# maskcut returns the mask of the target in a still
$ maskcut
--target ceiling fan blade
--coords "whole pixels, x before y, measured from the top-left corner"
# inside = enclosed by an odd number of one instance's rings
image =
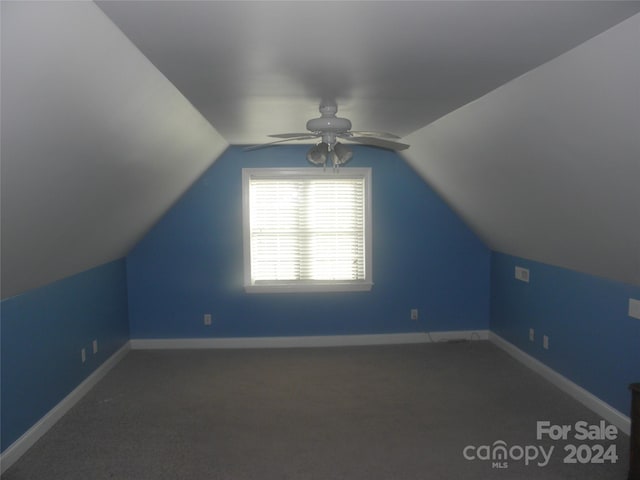
[[[296,140],[302,140],[316,138],[316,136],[314,135],[305,134],[304,136],[293,137],[291,138],[287,138],[275,141],[247,147],[244,148],[244,151],[250,151],[271,146],[285,142]]]
[[[401,137],[397,135],[387,132],[365,131],[352,131],[348,133],[350,133],[354,135],[366,137],[375,137],[395,139],[400,139]]]
[[[409,148],[409,145],[401,143],[378,138],[374,137],[357,137],[349,137],[347,140],[363,144],[396,151],[400,151]]]
[[[274,138],[293,139],[299,137],[313,137],[317,136],[309,132],[305,132],[303,133],[291,133],[275,134],[271,134],[267,136]]]

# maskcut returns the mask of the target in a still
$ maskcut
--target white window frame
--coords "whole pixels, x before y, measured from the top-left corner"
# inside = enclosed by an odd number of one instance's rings
[[[247,293],[280,293],[303,292],[335,292],[368,291],[373,287],[372,270],[372,193],[371,168],[347,168],[343,167],[338,170],[330,169],[322,170],[315,168],[242,168],[243,221],[244,279],[244,288]],[[255,178],[289,177],[302,178],[327,178],[336,176],[342,178],[355,178],[364,179],[364,187],[365,207],[364,211],[365,221],[364,229],[365,237],[364,243],[365,253],[365,279],[350,281],[335,280],[301,281],[301,280],[265,282],[253,283],[251,276],[251,249],[250,226],[250,179]]]

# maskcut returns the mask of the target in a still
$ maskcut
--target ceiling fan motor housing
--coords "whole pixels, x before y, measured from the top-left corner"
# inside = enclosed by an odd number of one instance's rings
[[[309,131],[316,132],[336,132],[334,133],[350,131],[351,127],[351,123],[348,119],[336,117],[332,115],[330,116],[323,116],[319,118],[309,120],[306,125],[306,127]]]
[[[351,131],[352,124],[349,119],[337,117],[336,114],[338,109],[335,101],[324,99],[320,105],[319,109],[321,117],[309,120],[306,124],[306,129],[312,133],[295,133],[273,134],[268,136],[281,139],[276,141],[248,148],[251,150],[290,141],[320,138],[321,142],[317,145],[326,144],[327,153],[334,153],[334,165],[346,163],[352,157],[352,152],[345,147],[338,146],[337,142],[338,138],[345,139],[351,142],[397,151],[406,149],[410,146],[393,140],[400,138],[396,135],[384,132],[359,131],[355,132]],[[324,164],[326,160],[316,146],[309,152],[311,156],[308,161],[317,164]]]

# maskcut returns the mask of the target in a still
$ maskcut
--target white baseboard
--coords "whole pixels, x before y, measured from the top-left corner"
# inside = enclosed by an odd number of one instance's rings
[[[137,350],[156,349],[214,349],[271,348],[331,347],[348,346],[383,345],[437,342],[451,340],[488,340],[489,330],[475,330],[469,331],[434,332],[428,334],[423,332],[353,335],[270,337],[198,338],[170,339],[130,339],[131,349]]]
[[[588,391],[526,353],[493,332],[489,332],[489,339],[491,342],[528,367],[562,390],[626,434],[630,435],[630,418],[608,404]]]
[[[46,414],[35,424],[13,443],[0,455],[0,474],[3,473],[12,465],[66,413],[104,377],[108,371],[116,365],[127,353],[130,349],[129,341],[115,353],[110,357],[61,401]]]

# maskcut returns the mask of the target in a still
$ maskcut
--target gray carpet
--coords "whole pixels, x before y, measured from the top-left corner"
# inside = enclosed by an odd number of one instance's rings
[[[626,479],[629,438],[622,433],[616,442],[570,442],[617,446],[618,463],[564,465],[564,441],[536,441],[536,420],[548,420],[556,424],[597,423],[600,418],[486,341],[464,343],[309,349],[157,351],[133,351],[3,476],[5,480],[28,479],[226,479],[233,480],[256,479],[363,479]],[[491,445],[501,439],[509,445],[555,447],[548,466],[525,465],[523,460],[509,460],[507,469],[492,468],[491,461],[465,460],[462,452],[466,445]]]

